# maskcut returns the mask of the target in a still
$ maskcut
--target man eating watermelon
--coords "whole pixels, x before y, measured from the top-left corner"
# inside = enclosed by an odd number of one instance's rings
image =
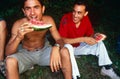
[[[63,72],[64,76],[65,79],[72,79],[71,70],[71,64],[68,50],[64,47],[64,43],[61,38],[58,32],[54,21],[53,18],[47,15],[43,15],[44,13],[45,7],[43,4],[42,0],[21,0],[23,5],[22,9],[25,16],[25,17],[16,21],[13,25],[11,33],[11,37],[6,47],[6,53],[5,53],[7,57],[6,60],[6,67],[7,79],[20,79],[19,74],[22,73],[31,68],[36,64],[42,66],[50,66],[52,72],[57,72],[61,68]],[[49,42],[45,37],[48,30],[50,31],[50,32],[57,44],[56,45],[52,47]],[[39,30],[41,31],[38,31]]]

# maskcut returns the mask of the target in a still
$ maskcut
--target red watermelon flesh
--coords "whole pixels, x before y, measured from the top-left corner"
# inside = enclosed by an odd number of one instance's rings
[[[49,28],[53,25],[49,24],[47,24],[42,21],[38,21],[34,19],[32,20],[30,20],[30,22],[32,25],[33,29],[37,31],[42,30],[44,30]]]
[[[94,36],[97,42],[104,40],[106,37],[106,35],[100,33],[96,33],[95,36]]]

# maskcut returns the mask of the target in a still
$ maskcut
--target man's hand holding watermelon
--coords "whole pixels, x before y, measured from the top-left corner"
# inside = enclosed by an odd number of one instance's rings
[[[106,35],[101,33],[96,33],[94,36],[94,37],[97,42],[99,42],[105,39],[106,37]]]

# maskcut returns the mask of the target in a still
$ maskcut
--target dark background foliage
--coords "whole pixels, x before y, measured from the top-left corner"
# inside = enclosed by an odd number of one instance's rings
[[[100,23],[103,24],[107,24],[103,27],[106,27],[105,31],[106,30],[119,31],[119,26],[120,20],[119,22],[120,16],[119,17],[120,12],[119,5],[119,0],[85,0],[88,2],[89,8],[89,15],[94,27],[98,27]],[[21,11],[20,4],[21,6],[21,0],[1,0],[0,3],[0,16],[4,17],[8,23],[9,27],[13,26],[12,25],[12,23],[17,19],[22,17],[23,15]],[[63,14],[72,10],[72,4],[74,0],[42,0],[45,2],[46,8],[46,14],[52,15],[55,20],[58,25],[59,23],[59,21]],[[13,22],[11,22],[12,20]]]

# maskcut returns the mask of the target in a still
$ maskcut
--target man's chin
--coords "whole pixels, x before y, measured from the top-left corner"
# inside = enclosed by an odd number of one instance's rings
[[[79,22],[74,20],[72,21],[76,24]]]

